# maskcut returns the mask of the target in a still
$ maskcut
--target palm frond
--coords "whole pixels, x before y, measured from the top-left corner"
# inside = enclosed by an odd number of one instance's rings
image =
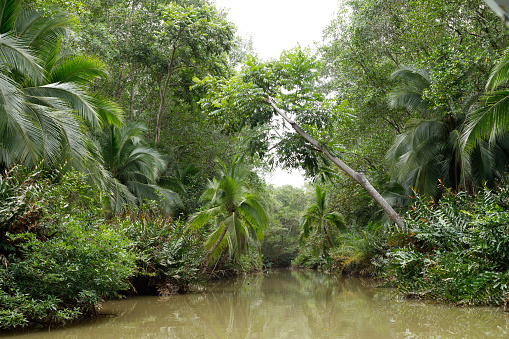
[[[94,105],[100,121],[103,126],[107,124],[109,125],[113,125],[117,127],[121,126],[124,120],[124,111],[119,105],[112,101],[106,98],[101,95],[96,93],[90,96],[90,102]]]
[[[67,103],[71,109],[72,109],[85,121],[93,128],[98,129],[102,124],[95,106],[92,101],[91,97],[78,85],[71,83],[52,83],[41,86],[24,88],[26,95],[34,98],[41,97],[51,97],[58,98],[62,101]]]
[[[401,80],[404,83],[391,91],[389,95],[391,106],[397,108],[405,107],[410,110],[423,110],[429,108],[429,102],[423,98],[423,93],[430,85],[429,75],[424,70],[407,67],[403,67],[398,69],[391,74],[391,79]]]
[[[186,230],[193,231],[202,227],[209,222],[219,217],[225,213],[223,206],[214,207],[202,210],[192,215],[189,219],[187,225]]]
[[[28,78],[29,78],[32,83],[40,83],[43,78],[43,69],[39,64],[41,60],[34,56],[24,43],[17,38],[13,32],[0,34],[0,59],[4,65],[6,65],[15,69]]]
[[[483,106],[472,112],[467,118],[466,127],[464,131],[463,142],[466,146],[470,150],[484,138],[488,138],[491,144],[495,140],[497,136],[501,135],[509,130],[509,115],[506,113],[509,112],[509,89],[505,89],[489,93],[480,100]]]
[[[337,230],[342,231],[346,230],[347,228],[345,221],[341,214],[337,212],[333,212],[329,213],[324,216],[325,220],[330,223],[330,225],[334,226]]]
[[[211,249],[217,242],[225,227],[229,227],[223,223],[220,223],[211,234],[207,239],[207,240],[204,245],[206,249]],[[216,259],[221,255],[228,246],[228,238],[224,237],[220,242],[216,248],[214,252],[212,252],[211,257],[211,258]]]
[[[506,50],[492,71],[486,85],[486,91],[492,91],[496,88],[507,83],[509,75],[509,50]]]
[[[53,67],[49,69],[48,80],[49,83],[66,83],[68,82],[77,84],[86,85],[98,78],[107,77],[106,68],[104,64],[98,59],[92,56],[78,55],[68,55],[59,59],[57,63]]]
[[[245,200],[241,203],[240,203],[239,207],[244,213],[241,214],[250,219],[250,222],[263,229],[267,227],[268,223],[268,218],[264,208],[260,203],[255,197],[251,195],[247,195]]]
[[[44,60],[47,58],[47,53],[51,53],[51,52],[60,39],[68,34],[71,23],[71,17],[61,14],[57,14],[50,17],[43,16],[40,12],[28,9],[25,9],[20,13],[16,19],[14,30],[19,37],[33,50],[38,51],[40,57]]]
[[[21,1],[11,0],[0,0],[0,34],[4,34],[4,33],[12,31],[14,27],[14,23],[21,9]]]

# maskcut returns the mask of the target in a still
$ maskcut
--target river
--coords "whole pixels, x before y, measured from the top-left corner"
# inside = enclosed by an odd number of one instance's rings
[[[166,297],[137,297],[106,302],[101,308],[101,313],[110,315],[76,326],[48,331],[11,336],[18,339],[45,338],[65,339],[106,338],[119,339],[142,338],[226,338],[230,339],[259,338],[367,338],[371,339],[396,338],[509,338],[509,314],[498,308],[479,307],[471,308],[437,304],[429,302],[403,300],[397,297],[394,290],[374,287],[372,281],[352,278],[339,278],[313,271],[277,270],[268,274],[249,275],[232,280],[210,283],[204,292]]]

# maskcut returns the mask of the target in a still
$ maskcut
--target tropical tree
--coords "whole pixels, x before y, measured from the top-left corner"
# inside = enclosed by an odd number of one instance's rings
[[[171,213],[174,207],[181,204],[178,194],[169,189],[158,186],[158,180],[166,169],[167,163],[159,152],[148,146],[144,139],[144,134],[148,131],[142,123],[128,122],[121,127],[107,125],[98,136],[98,146],[105,168],[110,172],[112,177],[109,181],[110,185],[110,205],[113,211],[119,211],[125,204],[134,203],[142,204],[144,200],[156,200],[166,213]]]
[[[306,208],[302,217],[301,228],[301,241],[306,244],[312,247],[316,255],[321,254],[325,256],[327,255],[327,250],[335,246],[335,237],[338,232],[346,229],[346,226],[342,216],[337,212],[329,212],[327,207],[326,196],[326,191],[322,190],[320,186],[316,185],[315,188],[315,201]]]
[[[85,164],[94,161],[90,154],[86,131],[97,129],[105,122],[119,123],[121,119],[120,109],[99,97],[90,96],[87,92],[87,88],[94,79],[105,76],[104,66],[94,58],[62,52],[61,45],[70,23],[67,17],[60,15],[46,17],[37,11],[21,8],[21,2],[13,0],[1,0],[0,7],[2,14],[0,28],[0,47],[4,56],[0,61],[2,97],[0,107],[0,166],[6,166],[14,162],[22,162],[29,167],[43,160],[48,165],[65,162],[72,163],[73,167],[83,169]]]
[[[454,190],[465,189],[471,191],[484,184],[491,186],[504,177],[509,160],[508,136],[500,135],[490,143],[482,140],[469,153],[463,146],[465,119],[467,112],[470,107],[468,103],[461,112],[454,112],[454,104],[450,103],[448,109],[443,107],[437,109],[430,100],[425,98],[425,94],[432,84],[426,71],[406,67],[396,70],[391,77],[403,82],[388,95],[394,108],[403,108],[413,111],[420,111],[421,116],[431,118],[427,119],[411,119],[407,121],[405,131],[397,135],[386,156],[390,165],[391,179],[401,185],[409,195],[415,191],[428,197],[437,196],[439,183]]]
[[[247,185],[247,177],[250,173],[247,167],[243,165],[243,158],[236,155],[229,168],[218,159],[219,169],[219,178],[208,182],[208,187],[199,199],[206,203],[204,208],[192,216],[189,221],[188,230],[192,231],[203,227],[207,225],[212,227],[212,232],[204,245],[208,250],[205,260],[206,265],[213,258],[218,259],[223,252],[228,251],[229,256],[238,262],[240,255],[246,252],[252,245],[259,246],[259,242],[263,236],[263,230],[268,224],[267,216],[260,202],[250,191]]]
[[[500,136],[506,134],[509,130],[509,95],[509,89],[506,88],[509,81],[509,50],[506,50],[492,71],[486,85],[486,93],[480,100],[478,109],[469,114],[463,140],[467,147],[471,148],[477,145],[483,140],[488,139],[491,144]]]
[[[336,128],[353,117],[345,109],[346,103],[330,99],[315,87],[320,80],[321,65],[318,59],[307,50],[298,47],[290,51],[283,52],[279,60],[274,60],[264,63],[249,57],[241,73],[228,79],[208,77],[198,83],[207,86],[208,95],[199,102],[226,134],[243,129],[255,130],[254,136],[248,143],[252,146],[251,151],[261,156],[277,155],[270,160],[281,164],[287,168],[303,168],[309,176],[326,173],[332,177],[335,173],[329,166],[329,161],[362,187],[404,232],[405,227],[402,219],[372,185],[366,175],[351,168],[341,158],[341,153],[346,151],[341,142],[333,138]],[[279,125],[281,133],[272,133],[269,126]],[[286,130],[287,123],[291,128]]]

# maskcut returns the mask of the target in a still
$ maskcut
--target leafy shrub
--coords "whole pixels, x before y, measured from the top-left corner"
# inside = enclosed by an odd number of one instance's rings
[[[195,236],[184,233],[185,225],[179,220],[153,213],[145,206],[136,211],[125,212],[116,218],[115,227],[123,232],[133,242],[133,250],[136,254],[137,272],[137,277],[133,280],[133,284],[137,289],[139,293],[151,293],[155,290],[162,294],[179,293],[187,292],[191,285],[200,281],[199,272],[199,266],[204,259],[203,240]]]
[[[499,305],[507,301],[509,285],[509,191],[506,186],[496,191],[485,189],[474,196],[446,191],[439,204],[418,199],[410,213],[407,222],[412,235],[409,242],[406,246],[392,250],[387,274],[393,276],[398,287],[411,296],[440,299],[462,304],[483,305]]]
[[[341,233],[337,239],[338,245],[331,251],[332,269],[336,271],[364,276],[374,276],[378,274],[378,267],[375,263],[382,258],[388,249],[387,239],[381,231],[371,229],[370,231],[359,231],[352,230],[348,232]]]
[[[50,173],[28,172],[16,167],[1,176],[0,189],[0,257],[2,264],[0,268],[0,328],[10,328],[37,323],[46,325],[74,319],[88,312],[95,312],[95,305],[106,297],[118,296],[118,291],[126,288],[128,279],[134,272],[134,256],[128,251],[131,244],[122,234],[106,227],[102,219],[101,206],[97,194],[86,183],[84,176],[78,173],[69,173],[61,175],[57,172]]]
[[[330,256],[320,253],[316,254],[313,248],[307,247],[303,247],[300,251],[296,258],[292,262],[292,266],[301,267],[299,268],[317,269],[330,270],[332,263]]]

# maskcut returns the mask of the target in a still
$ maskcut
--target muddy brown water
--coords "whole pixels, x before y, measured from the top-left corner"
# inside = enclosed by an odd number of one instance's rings
[[[374,287],[371,281],[351,278],[338,278],[312,271],[297,271],[281,270],[266,274],[251,275],[228,281],[223,281],[210,284],[204,292],[163,298],[155,297],[139,297],[107,302],[101,308],[102,313],[117,314],[77,326],[53,330],[10,336],[17,339],[48,338],[62,339],[109,338],[115,339],[146,338],[291,338],[367,338],[371,339],[394,338],[509,338],[509,314],[497,308],[478,307],[470,308],[398,299],[394,290]]]

